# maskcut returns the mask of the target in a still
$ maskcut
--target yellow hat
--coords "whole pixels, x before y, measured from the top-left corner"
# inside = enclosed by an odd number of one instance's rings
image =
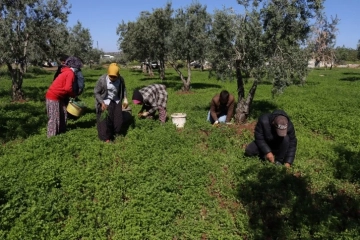
[[[117,63],[111,63],[108,68],[108,75],[113,76],[119,76],[119,72],[120,68],[117,65]]]

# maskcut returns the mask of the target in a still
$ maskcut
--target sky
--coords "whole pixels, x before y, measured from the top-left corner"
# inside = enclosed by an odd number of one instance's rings
[[[135,21],[139,16],[141,11],[151,11],[156,8],[163,8],[169,0],[106,0],[102,1],[94,0],[67,0],[71,6],[71,13],[68,17],[68,27],[73,27],[79,20],[83,27],[89,29],[93,40],[93,47],[101,49],[105,52],[119,52],[117,43],[118,37],[116,33],[116,29],[121,22]],[[340,20],[338,27],[336,46],[344,46],[348,48],[356,49],[358,41],[360,38],[360,16],[359,12],[360,6],[360,0],[325,0],[325,12],[329,20],[333,17],[337,16]],[[217,9],[228,8],[232,7],[237,13],[242,13],[242,8],[237,2],[237,0],[198,0],[202,5],[206,5],[208,13],[212,14]],[[188,6],[192,3],[192,0],[172,0],[172,8],[176,9]]]

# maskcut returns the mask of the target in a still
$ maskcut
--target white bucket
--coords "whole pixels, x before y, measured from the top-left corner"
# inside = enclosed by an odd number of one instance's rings
[[[175,113],[171,114],[172,119],[172,123],[176,125],[177,128],[183,128],[185,124],[186,120],[186,113]]]

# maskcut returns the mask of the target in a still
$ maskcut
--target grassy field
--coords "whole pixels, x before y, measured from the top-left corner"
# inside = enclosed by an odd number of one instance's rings
[[[194,71],[191,92],[187,94],[179,93],[182,83],[173,71],[167,70],[165,85],[169,91],[168,116],[175,112],[187,112],[187,121],[183,130],[177,130],[170,119],[163,126],[156,121],[135,119],[135,124],[129,128],[124,136],[119,136],[112,145],[98,141],[96,128],[93,89],[97,80],[107,69],[95,70],[83,69],[87,87],[81,98],[88,106],[85,115],[76,120],[68,120],[68,133],[47,139],[46,134],[47,120],[44,95],[52,80],[53,72],[45,72],[34,69],[27,73],[23,86],[27,99],[25,103],[11,103],[10,94],[11,81],[3,71],[0,76],[0,239],[195,239],[360,239],[360,211],[359,182],[360,178],[359,143],[360,69],[312,70],[305,86],[291,86],[281,95],[271,98],[271,84],[265,82],[259,85],[253,104],[253,109],[247,126],[223,126],[215,128],[205,121],[212,96],[224,89],[236,94],[236,82],[221,82],[209,77],[207,72]],[[243,156],[244,145],[252,141],[253,135],[250,129],[257,117],[275,109],[283,109],[289,114],[295,126],[298,140],[298,149],[294,166],[289,170]],[[121,73],[125,79],[130,100],[134,88],[161,82],[156,77],[151,78],[138,71],[121,69]],[[140,106],[132,106],[134,114],[138,112]]]

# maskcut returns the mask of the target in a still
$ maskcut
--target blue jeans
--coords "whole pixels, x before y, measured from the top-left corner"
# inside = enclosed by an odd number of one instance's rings
[[[225,123],[226,121],[226,119],[227,115],[225,114],[226,115],[221,115],[217,116],[218,118],[218,122],[221,123]],[[212,125],[215,121],[212,117],[210,113],[210,111],[208,112],[207,121],[211,121],[210,122]]]

